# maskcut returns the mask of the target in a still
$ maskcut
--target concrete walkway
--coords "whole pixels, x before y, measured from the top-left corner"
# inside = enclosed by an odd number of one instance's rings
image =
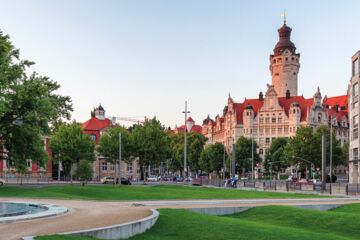
[[[72,210],[69,214],[61,216],[7,224],[0,224],[0,239],[4,239],[8,240],[19,239],[24,236],[33,236],[51,234],[102,227],[132,221],[146,217],[151,214],[150,208],[193,208],[226,207],[254,206],[275,205],[318,205],[360,203],[360,198],[317,198],[295,199],[242,199],[220,200],[173,200],[151,201],[104,201],[82,200],[43,199],[25,198],[0,198],[1,201],[27,201],[62,205]]]

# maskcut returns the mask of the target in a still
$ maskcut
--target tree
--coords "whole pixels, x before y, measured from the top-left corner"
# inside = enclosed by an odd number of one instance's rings
[[[134,159],[134,145],[133,136],[129,134],[125,128],[118,126],[111,129],[100,137],[99,144],[97,148],[98,153],[104,157],[106,161],[115,164],[115,175],[117,175],[117,169],[116,164],[119,158],[119,135],[121,132],[121,152],[122,158],[125,162],[129,162]]]
[[[55,93],[61,86],[47,77],[34,73],[28,75],[29,67],[35,63],[29,61],[20,59],[19,52],[11,43],[8,35],[4,35],[0,30],[0,134],[0,142],[4,144],[4,147],[0,149],[1,157],[12,162],[22,176],[25,171],[26,161],[31,159],[32,162],[44,167],[48,159],[46,154],[42,137],[51,133],[49,123],[61,117],[69,119],[72,109],[70,97],[64,97]]]
[[[322,137],[324,133],[326,136],[326,154],[327,158],[326,161],[328,166],[330,163],[330,129],[324,125],[317,128],[315,133],[313,133],[313,128],[306,126],[298,129],[295,136],[289,139],[289,144],[286,151],[289,157],[294,156],[296,158],[291,160],[292,165],[299,164],[301,170],[304,170],[311,166],[306,162],[296,157],[299,157],[305,159],[311,162],[315,168],[322,168]],[[333,165],[334,167],[339,165],[344,164],[344,159],[342,154],[342,150],[339,142],[336,138],[335,133],[332,136],[332,153]]]
[[[184,135],[180,133],[176,134],[174,133],[169,136],[170,142],[170,147],[171,151],[170,158],[170,169],[173,171],[178,171],[178,169],[181,173],[183,169],[184,148]]]
[[[195,133],[194,132],[192,133],[187,134],[187,164],[190,170],[195,171],[199,170],[200,168],[199,161],[200,155],[203,150],[206,140],[208,139],[201,134]]]
[[[225,152],[225,157],[226,159],[226,154],[224,145],[221,143],[217,142],[217,143],[211,145],[201,152],[200,157],[200,165],[204,171],[205,170],[208,174],[212,171],[214,171],[218,173],[223,167],[224,161],[224,154]]]
[[[252,169],[252,140],[247,138],[243,136],[241,136],[237,141],[235,146],[236,168],[235,168],[237,172],[240,172],[242,168],[245,168],[245,172]],[[258,146],[256,142],[257,141],[253,141],[254,161],[254,166],[261,161],[261,159],[256,150],[257,150]]]
[[[319,165],[319,160],[315,160],[318,156],[318,152],[319,150],[321,155],[321,148],[317,151],[314,136],[312,128],[308,126],[304,126],[299,128],[296,132],[295,136],[290,138],[288,141],[289,145],[286,149],[286,153],[288,156],[291,165],[300,164],[300,169],[304,170],[308,164],[304,161],[303,161],[298,158],[293,159],[292,156],[299,157],[307,160],[313,163],[317,167],[321,166],[321,161]]]
[[[346,164],[349,160],[349,142],[345,142],[342,148],[342,155],[343,163]]]
[[[93,161],[95,160],[94,149],[95,151],[95,143],[91,141],[90,135],[85,134],[83,130],[79,124],[74,122],[69,125],[61,125],[58,132],[56,134],[51,140],[49,144],[49,148],[51,149],[53,156],[54,162],[59,163],[60,160],[63,165],[67,169],[70,174],[71,183],[72,185],[72,178],[73,174],[72,169],[72,165],[75,163],[79,163],[80,160],[84,160]]]
[[[76,175],[82,183],[82,186],[84,186],[86,182],[91,180],[93,175],[93,170],[89,162],[90,161],[85,160],[81,160],[76,170]]]
[[[146,167],[157,164],[169,158],[171,154],[170,144],[170,140],[166,130],[164,126],[154,117],[153,119],[146,119],[143,126],[137,125],[133,131],[133,135],[135,144],[135,154],[139,159],[139,164],[144,166],[144,185],[146,180]]]
[[[315,135],[314,133],[315,150],[314,148],[315,164],[319,167],[321,167],[322,151],[322,135],[325,134],[326,136],[326,151],[327,149],[326,157],[327,157],[326,161],[328,166],[330,165],[330,128],[327,126],[321,126],[316,129]],[[336,139],[336,134],[332,134],[332,164],[333,168],[340,165],[344,165],[345,163],[344,158],[343,160],[342,150],[340,146],[340,141]]]
[[[278,179],[280,176],[280,170],[291,166],[291,164],[290,160],[286,155],[286,147],[288,142],[289,141],[285,138],[280,137],[273,140],[269,149],[265,157],[265,163],[267,164],[264,164],[267,170],[272,169],[270,170],[274,170],[278,172]]]

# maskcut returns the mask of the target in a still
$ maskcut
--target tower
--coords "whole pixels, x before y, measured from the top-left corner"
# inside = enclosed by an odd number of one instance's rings
[[[95,110],[95,117],[99,118],[97,119],[100,120],[105,120],[105,111],[103,107],[102,107],[100,103],[99,107]]]
[[[272,82],[279,97],[285,97],[288,89],[291,96],[297,96],[298,92],[298,73],[300,66],[299,62],[300,54],[296,53],[296,48],[294,44],[290,39],[292,29],[286,25],[285,19],[283,26],[278,30],[279,34],[279,40],[274,49],[274,54],[270,55],[270,70],[272,78]]]

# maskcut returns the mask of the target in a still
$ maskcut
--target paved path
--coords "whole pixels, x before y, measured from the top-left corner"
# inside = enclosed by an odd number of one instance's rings
[[[12,240],[19,239],[24,236],[32,236],[58,233],[106,226],[123,223],[143,218],[152,214],[149,208],[185,208],[208,207],[256,206],[273,205],[301,205],[312,204],[316,205],[325,204],[337,204],[360,203],[360,198],[317,198],[295,199],[242,199],[220,200],[173,200],[151,201],[103,201],[81,200],[46,199],[6,198],[0,198],[1,201],[29,201],[33,202],[54,204],[66,206],[67,208],[71,209],[71,213],[61,216],[7,224],[0,224],[0,239]]]

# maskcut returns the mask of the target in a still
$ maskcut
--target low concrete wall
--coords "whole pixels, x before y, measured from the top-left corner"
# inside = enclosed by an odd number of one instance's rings
[[[64,235],[87,236],[103,239],[125,239],[144,232],[152,227],[156,222],[159,216],[159,212],[151,208],[152,215],[142,219],[130,222],[100,228],[96,228],[79,231],[68,232],[62,233],[57,233]],[[23,240],[33,240],[33,237],[23,237]]]
[[[245,211],[252,208],[257,206],[249,206],[245,207],[221,207],[201,208],[184,208],[184,209],[195,212],[204,214],[221,216],[219,215],[226,215],[238,213]],[[307,209],[316,210],[326,211],[344,205],[342,204],[328,204],[324,205],[286,205],[289,206],[299,208],[303,208]]]

